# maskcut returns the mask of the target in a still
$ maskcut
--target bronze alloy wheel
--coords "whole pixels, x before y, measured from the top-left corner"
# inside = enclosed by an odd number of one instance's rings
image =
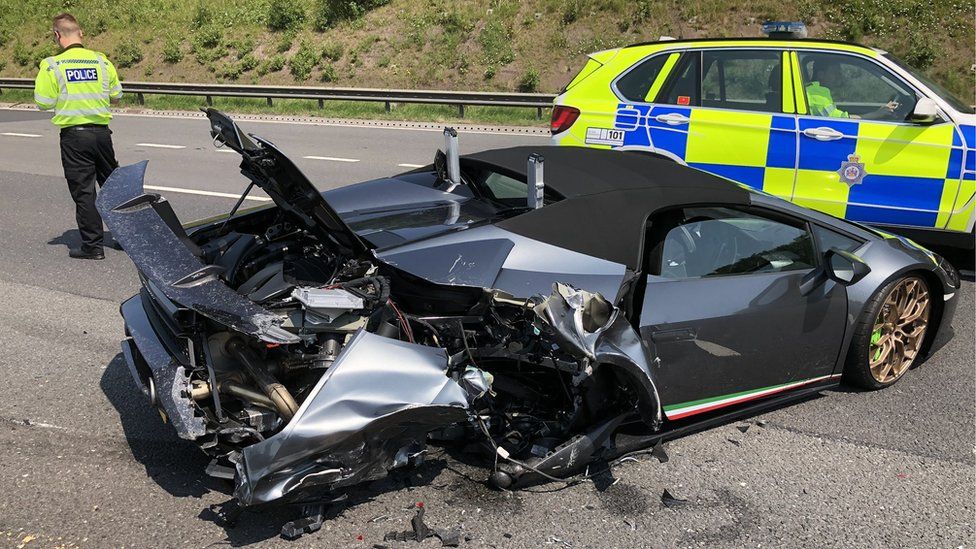
[[[917,356],[927,330],[930,311],[930,295],[926,283],[918,277],[908,277],[896,285],[887,296],[874,323],[869,354],[869,365],[871,374],[877,382],[888,384],[900,378],[912,364]]]

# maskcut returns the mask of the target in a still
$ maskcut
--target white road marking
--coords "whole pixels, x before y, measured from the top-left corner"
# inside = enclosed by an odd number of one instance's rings
[[[151,190],[197,195],[237,199],[241,196],[237,194],[209,191],[172,187],[148,185],[144,185],[144,189]],[[265,202],[271,201],[269,197],[253,196],[247,196],[246,200]]]
[[[186,147],[182,145],[170,145],[166,144],[146,143],[138,143],[134,146],[141,147],[155,148],[170,149],[185,149]]]
[[[419,164],[405,163],[401,163],[396,165],[399,167],[412,168],[420,168],[424,166],[425,165]]]
[[[39,138],[44,136],[37,134],[22,133],[12,132],[4,132],[0,134],[1,135],[15,137],[35,138]]]
[[[303,156],[304,159],[320,160],[340,162],[354,163],[361,161],[358,159],[354,159],[337,157],[315,156]]]
[[[226,153],[230,153],[237,154],[237,152],[231,149],[221,148],[219,149],[214,149],[215,152]]]

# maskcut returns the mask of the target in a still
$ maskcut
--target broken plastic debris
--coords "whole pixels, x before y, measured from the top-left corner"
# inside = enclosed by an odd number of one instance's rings
[[[382,540],[387,541],[406,541],[410,540],[421,541],[429,537],[437,537],[445,547],[458,547],[460,539],[460,532],[458,528],[450,529],[432,529],[426,525],[424,521],[425,509],[422,502],[418,502],[416,506],[417,512],[415,516],[411,519],[412,531],[403,531],[399,532],[393,531],[387,533]]]
[[[731,443],[738,447],[741,446],[741,442],[738,440],[730,438],[726,439]]]
[[[761,427],[765,427],[768,423],[768,421],[766,420],[759,420],[755,422],[757,426]]]
[[[651,454],[654,457],[661,463],[665,463],[669,461],[669,457],[665,450],[663,446],[663,442],[659,439],[652,449]]]
[[[684,499],[677,498],[670,493],[668,489],[665,489],[661,497],[662,504],[666,507],[670,508],[679,507],[683,506],[688,504],[688,500]]]
[[[750,426],[749,424],[744,424],[746,425],[741,425],[737,426],[737,429],[743,434],[747,432]]]
[[[281,536],[288,540],[293,540],[298,538],[305,534],[310,534],[319,530],[323,524],[324,516],[324,505],[307,505],[302,508],[302,517],[298,519],[288,522],[281,527]]]

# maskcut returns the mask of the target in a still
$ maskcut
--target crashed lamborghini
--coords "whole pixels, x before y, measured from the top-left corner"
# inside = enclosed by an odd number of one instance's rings
[[[105,222],[139,271],[142,290],[121,305],[126,335],[121,348],[136,383],[181,438],[195,441],[212,458],[207,473],[234,480],[239,505],[327,502],[354,485],[424,461],[427,444],[460,445],[482,451],[491,484],[506,488],[577,475],[598,458],[607,460],[707,426],[810,396],[845,380],[869,390],[889,386],[948,339],[960,278],[949,262],[909,241],[808,210],[729,181],[646,154],[573,148],[519,147],[459,156],[456,133],[446,129],[444,146],[426,168],[321,193],[272,142],[243,132],[229,117],[211,109],[206,112],[215,144],[240,153],[242,176],[273,199],[269,206],[229,214],[183,227],[165,199],[142,189],[146,162],[117,169],[97,199]]]

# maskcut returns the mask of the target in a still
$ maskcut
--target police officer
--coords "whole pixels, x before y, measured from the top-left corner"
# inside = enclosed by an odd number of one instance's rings
[[[104,260],[102,220],[95,206],[95,181],[101,186],[118,164],[116,160],[108,124],[111,118],[109,104],[121,98],[122,90],[115,67],[102,53],[84,48],[81,43],[83,33],[76,19],[68,13],[61,13],[53,19],[54,40],[62,49],[61,54],[42,60],[35,82],[34,101],[42,111],[54,109],[53,123],[60,127],[60,146],[63,168],[68,187],[76,207],[76,218],[82,241],[82,247],[68,251],[71,258]]]
[[[806,88],[807,97],[812,115],[839,118],[859,119],[863,116],[851,114],[838,108],[835,103],[831,90],[841,86],[844,82],[840,64],[828,57],[818,57],[814,62],[811,81]],[[898,102],[891,100],[874,111],[866,114],[862,118],[881,120],[890,119],[899,106]]]

